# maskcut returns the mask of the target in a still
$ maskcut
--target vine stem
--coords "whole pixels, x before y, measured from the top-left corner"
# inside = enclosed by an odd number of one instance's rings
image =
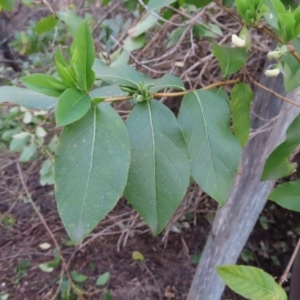
[[[200,89],[201,90],[208,90],[212,88],[217,87],[234,84],[240,82],[241,80],[239,77],[238,78],[229,80],[220,81],[206,86]],[[185,90],[185,91],[169,93],[155,93],[151,96],[155,97],[170,97],[183,96],[189,93],[195,91],[193,90]],[[113,97],[105,99],[104,102],[110,102],[117,101],[128,100],[132,98],[132,96],[124,96],[122,97]]]
[[[247,74],[247,78],[255,85],[262,89],[263,89],[268,92],[281,99],[291,104],[300,108],[300,104],[289,99],[268,88],[256,81],[251,75]]]
[[[290,270],[297,254],[300,248],[300,239],[299,239],[295,248],[288,264],[284,272],[280,278],[279,283],[280,287],[287,279],[287,277]]]

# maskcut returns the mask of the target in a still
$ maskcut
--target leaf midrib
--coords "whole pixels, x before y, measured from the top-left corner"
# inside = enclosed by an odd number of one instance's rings
[[[97,108],[93,108],[94,112],[94,116],[93,114],[94,119],[93,126],[94,126],[93,130],[93,134],[91,151],[91,155],[89,170],[86,184],[85,189],[83,200],[81,207],[80,215],[79,220],[79,224],[82,224],[81,220],[82,220],[83,207],[86,205],[86,200],[88,187],[91,173],[93,167],[92,165],[94,154],[95,143],[96,129],[96,116]]]
[[[155,147],[155,143],[154,130],[152,117],[151,108],[151,104],[149,100],[147,103],[147,104],[149,115],[150,126],[151,130],[152,144],[153,145],[152,150],[153,148],[152,154],[154,162],[153,167],[154,165],[154,174],[155,192],[155,199],[157,198],[157,193],[156,176],[156,162]],[[155,205],[156,219],[156,225],[158,222],[157,207],[157,203],[155,200]],[[157,225],[155,226],[157,227]],[[155,229],[157,230],[157,228]]]
[[[195,91],[194,93],[195,95],[200,107],[202,116],[203,116],[203,120],[205,131],[205,135],[208,142],[208,146],[210,155],[210,160],[211,160],[214,172],[216,175],[216,169],[214,160],[212,159],[213,155],[211,148],[211,143],[208,132],[208,128],[207,125],[203,108],[202,104],[198,95]],[[216,177],[217,182],[218,182],[218,178]]]

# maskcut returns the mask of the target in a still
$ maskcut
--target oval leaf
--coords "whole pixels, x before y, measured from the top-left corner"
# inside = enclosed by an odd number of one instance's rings
[[[178,116],[178,120],[183,130],[188,146],[188,150],[191,162],[191,174],[194,179],[204,191],[222,205],[226,202],[228,196],[234,179],[237,173],[241,156],[241,148],[237,139],[231,132],[229,127],[230,115],[229,107],[225,101],[209,91],[195,91],[184,96]]]
[[[68,88],[60,97],[56,109],[56,120],[57,126],[64,126],[74,122],[82,118],[86,114],[89,109],[91,105],[91,98],[83,92],[72,88]]]
[[[0,87],[0,103],[9,102],[25,107],[29,109],[40,109],[47,110],[54,107],[59,99],[53,97],[44,95],[31,90],[17,87],[8,86]]]
[[[137,104],[132,111],[126,122],[130,140],[131,148],[131,163],[128,178],[128,182],[124,193],[128,201],[137,211],[143,218],[154,234],[158,234],[162,231],[182,200],[188,187],[190,174],[189,163],[186,146],[181,129],[174,115],[166,106],[155,100],[150,101]]]
[[[35,28],[36,33],[39,35],[43,33],[48,32],[55,28],[56,24],[57,26],[58,19],[55,17],[51,15],[41,19],[36,23]]]
[[[283,177],[287,176],[291,174],[295,168],[295,165],[290,162],[290,156],[300,143],[300,137],[299,133],[300,127],[300,113],[293,121],[288,128],[286,132],[286,140],[275,149],[270,155],[266,161],[263,172],[262,176],[262,180],[276,180]]]
[[[274,280],[272,276],[260,269],[254,267],[246,266],[228,265],[224,266],[216,267],[217,271],[220,276],[232,290],[239,294],[247,299],[254,300],[262,299],[267,300],[287,300],[287,296],[281,286],[278,285]]]
[[[251,103],[253,99],[253,93],[251,89],[247,84],[243,83],[237,83],[233,88],[231,94],[231,107],[232,117],[234,129],[234,133],[240,141],[241,146],[243,146],[247,143],[250,131],[250,109]]]
[[[167,88],[171,88],[181,90],[185,90],[184,84],[182,80],[178,77],[172,74],[166,74],[160,78],[156,79],[148,78],[144,80],[144,83],[147,84],[153,84],[153,88],[152,86],[149,91],[152,93],[154,93]]]
[[[95,79],[95,75],[92,70],[93,62],[94,64],[95,50],[94,43],[91,31],[88,24],[86,22],[82,22],[77,31],[71,47],[72,54],[71,63],[73,69],[76,75],[78,85],[81,89],[85,91],[89,91],[93,84]]]
[[[55,180],[56,184],[55,188],[57,204],[59,213],[65,227],[71,239],[75,244],[79,244],[113,208],[122,194],[124,188],[126,184],[130,160],[129,140],[126,128],[122,120],[113,108],[109,104],[102,103],[97,107],[91,108],[85,116],[74,124],[66,126],[63,130],[59,139],[56,155],[55,166]]]
[[[132,67],[127,65],[116,67],[110,67],[106,65],[100,60],[96,58],[93,68],[95,72],[97,78],[102,80],[107,83],[115,85],[122,85],[127,86],[138,89],[140,87],[140,83],[143,82],[146,77],[145,75],[137,71]]]
[[[296,180],[298,181],[288,182],[281,185],[276,188],[269,194],[268,199],[273,201],[277,203],[279,205],[285,208],[293,211],[300,212],[300,180]]]
[[[66,88],[66,86],[59,80],[50,75],[44,74],[33,74],[23,77],[21,80],[24,85],[28,88],[35,91],[46,95],[55,97],[59,97]]]
[[[92,99],[97,98],[104,98],[119,97],[123,97],[129,95],[125,92],[124,92],[117,86],[109,85],[111,86],[107,86],[101,87],[97,89],[92,90],[89,94]]]
[[[247,61],[247,53],[245,48],[235,48],[224,46],[220,46],[216,44],[213,44],[212,51],[214,55],[218,60],[220,65],[222,74],[225,76],[233,74],[238,71],[241,67],[245,65]]]
[[[97,286],[102,286],[106,285],[110,278],[110,273],[108,272],[106,272],[102,274],[97,278],[96,285]]]

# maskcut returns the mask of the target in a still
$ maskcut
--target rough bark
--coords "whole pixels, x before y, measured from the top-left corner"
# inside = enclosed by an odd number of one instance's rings
[[[266,129],[266,124],[270,123],[267,130],[262,131],[254,136],[243,150],[241,174],[236,179],[227,202],[223,207],[219,209],[213,223],[212,229],[207,241],[191,287],[187,299],[190,300],[220,300],[225,286],[219,277],[215,270],[215,266],[230,264],[235,264],[266,202],[268,194],[273,188],[274,182],[269,181],[261,182],[261,176],[265,160],[274,148],[285,139],[285,133],[288,126],[294,118],[300,111],[299,109],[284,102],[273,95],[259,88],[256,92],[252,110],[252,130]],[[277,92],[282,94],[284,90],[282,81],[282,77],[274,78],[268,78],[263,75],[260,83]],[[286,96],[299,102],[300,100],[294,92]],[[269,121],[276,117],[274,123]]]

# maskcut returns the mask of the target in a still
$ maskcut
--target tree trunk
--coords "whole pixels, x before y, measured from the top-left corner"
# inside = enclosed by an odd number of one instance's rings
[[[241,174],[237,176],[226,204],[218,210],[210,233],[203,252],[187,298],[189,300],[218,300],[221,298],[225,285],[216,272],[215,266],[230,264],[235,264],[266,202],[268,194],[273,188],[274,182],[268,181],[261,182],[261,176],[265,160],[275,147],[285,139],[285,133],[288,126],[300,111],[298,108],[288,104],[262,89],[257,89],[252,109],[252,130],[266,129],[267,125],[267,130],[257,133],[243,150]],[[283,93],[284,89],[281,75],[277,78],[268,78],[263,75],[260,83],[279,93]],[[299,97],[296,97],[296,91],[287,95],[288,98],[293,99],[300,102]],[[269,121],[276,117],[274,122]]]

